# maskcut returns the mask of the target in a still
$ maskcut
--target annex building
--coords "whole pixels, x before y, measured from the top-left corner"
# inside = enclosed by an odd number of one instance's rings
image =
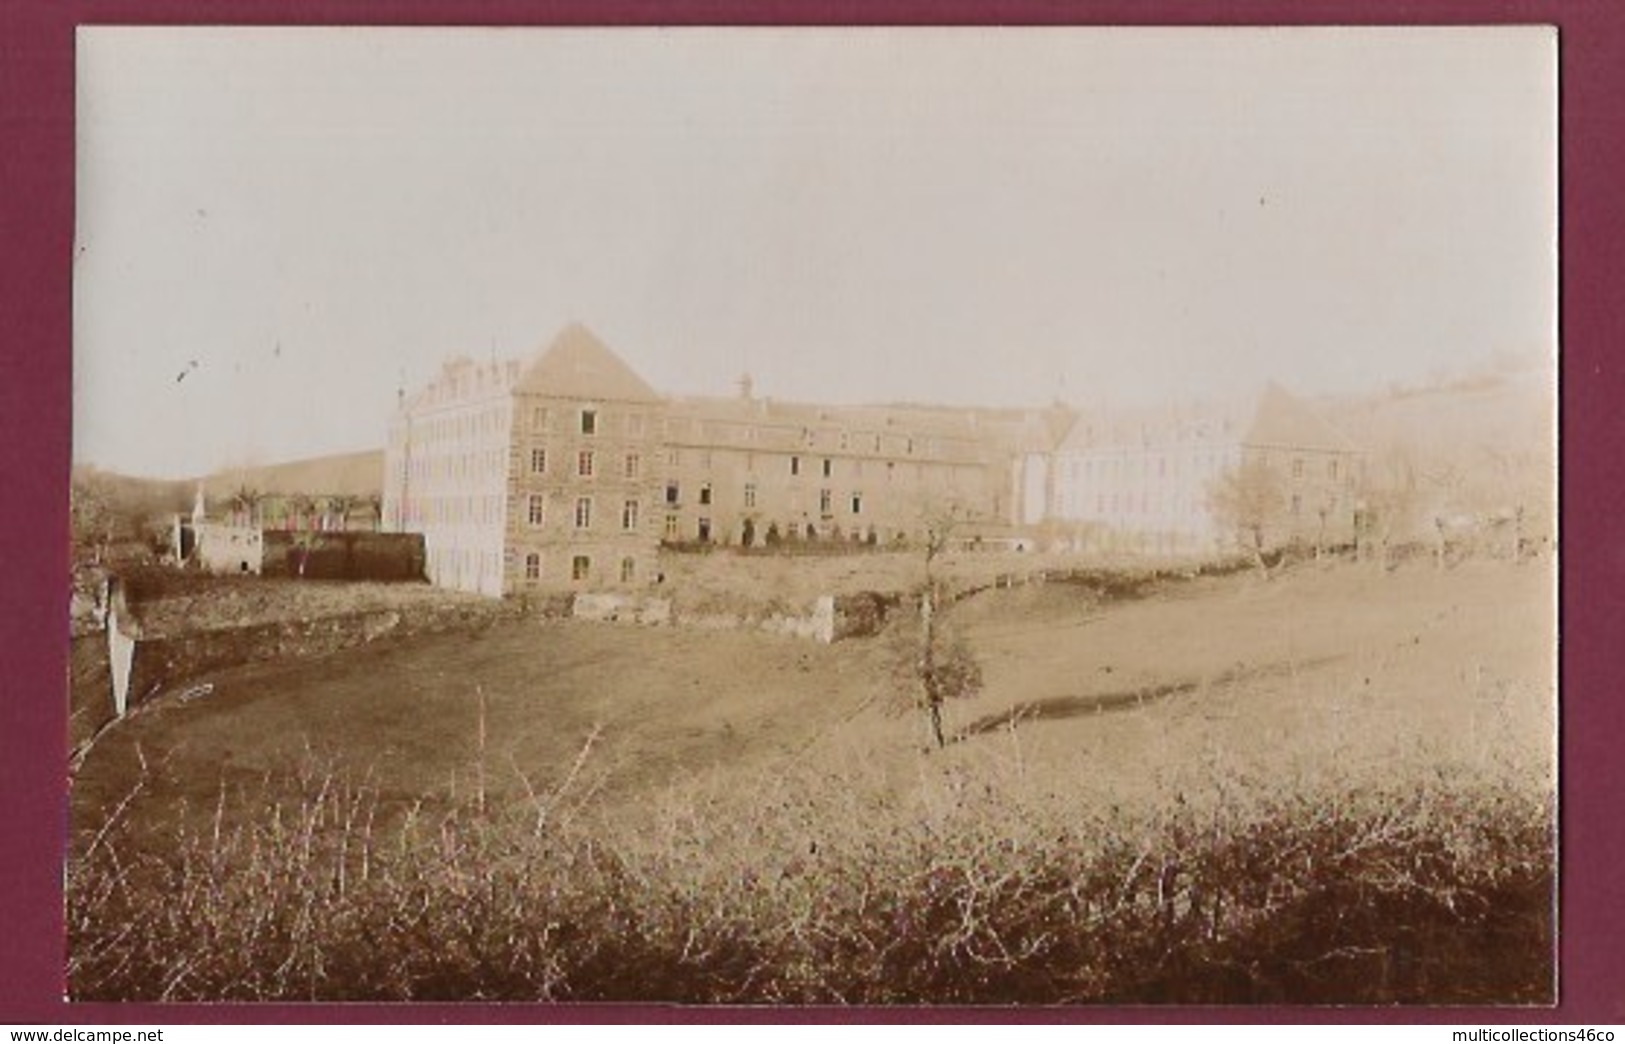
[[[952,509],[966,541],[1009,541],[1021,528],[1030,461],[1051,449],[1076,420],[1070,410],[991,410],[907,405],[841,406],[783,402],[757,396],[746,377],[733,397],[663,397],[585,327],[571,324],[532,360],[477,363],[464,357],[450,361],[427,387],[402,399],[391,423],[386,450],[382,516],[385,530],[423,533],[431,583],[495,597],[538,589],[631,587],[655,582],[661,545],[766,546],[790,542],[844,541],[889,545],[918,539],[934,517]]]
[[[1214,510],[1214,488],[1227,474],[1245,474],[1259,488],[1251,489],[1265,546],[1353,543],[1359,517],[1363,456],[1352,442],[1304,402],[1272,382],[1257,395],[1229,403],[1163,407],[1079,419],[1052,452],[1030,458],[1024,522],[1048,527],[1070,546],[1082,550],[1162,554],[1198,554],[1235,546],[1233,523]]]

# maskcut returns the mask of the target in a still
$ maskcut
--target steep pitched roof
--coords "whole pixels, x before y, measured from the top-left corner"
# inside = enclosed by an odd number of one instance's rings
[[[1306,404],[1275,383],[1270,381],[1260,396],[1252,419],[1242,440],[1245,444],[1313,449],[1351,450],[1351,441]]]
[[[623,361],[589,330],[579,323],[573,323],[563,329],[528,367],[517,382],[516,392],[547,395],[552,397],[631,402],[658,402],[662,398]]]
[[[1080,453],[1098,449],[1130,447],[1148,448],[1190,443],[1347,451],[1355,449],[1353,442],[1305,402],[1271,381],[1257,395],[1213,402],[1174,403],[1117,411],[1105,411],[1079,416],[1057,449],[1062,453]]]

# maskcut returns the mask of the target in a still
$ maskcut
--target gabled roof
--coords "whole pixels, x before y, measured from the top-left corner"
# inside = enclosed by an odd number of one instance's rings
[[[1103,412],[1078,417],[1057,450],[1063,453],[1079,453],[1097,449],[1164,447],[1179,444],[1237,445],[1318,450],[1353,451],[1356,446],[1313,408],[1272,381],[1260,393],[1245,398],[1205,403],[1169,404],[1122,411]]]
[[[515,388],[515,392],[594,401],[657,402],[662,398],[623,361],[589,330],[579,323],[572,323],[563,329],[524,371]]]
[[[1252,419],[1242,439],[1243,444],[1310,449],[1353,450],[1350,440],[1301,400],[1292,395],[1276,383],[1270,382],[1262,392]]]

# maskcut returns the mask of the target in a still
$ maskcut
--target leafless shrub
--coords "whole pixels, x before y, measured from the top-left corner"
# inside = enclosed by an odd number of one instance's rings
[[[1147,798],[1125,803],[1052,791],[1027,771],[1018,729],[997,744],[921,761],[906,786],[860,758],[822,770],[805,765],[679,781],[636,815],[596,808],[579,788],[594,736],[571,765],[525,776],[530,798],[509,809],[431,795],[405,804],[311,756],[292,779],[267,781],[264,791],[222,789],[212,809],[188,811],[174,833],[142,834],[125,808],[78,839],[68,870],[71,989],[77,999],[397,999],[660,1000],[727,1003],[1098,1002],[1529,1002],[1551,998],[1552,813],[1548,788],[1448,765],[1386,781],[1329,770],[1282,784],[1215,755],[1157,780]]]

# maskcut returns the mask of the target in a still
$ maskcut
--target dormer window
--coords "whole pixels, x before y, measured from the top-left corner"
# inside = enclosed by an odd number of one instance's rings
[[[597,434],[598,412],[595,408],[583,408],[580,413],[580,433],[589,436]]]

